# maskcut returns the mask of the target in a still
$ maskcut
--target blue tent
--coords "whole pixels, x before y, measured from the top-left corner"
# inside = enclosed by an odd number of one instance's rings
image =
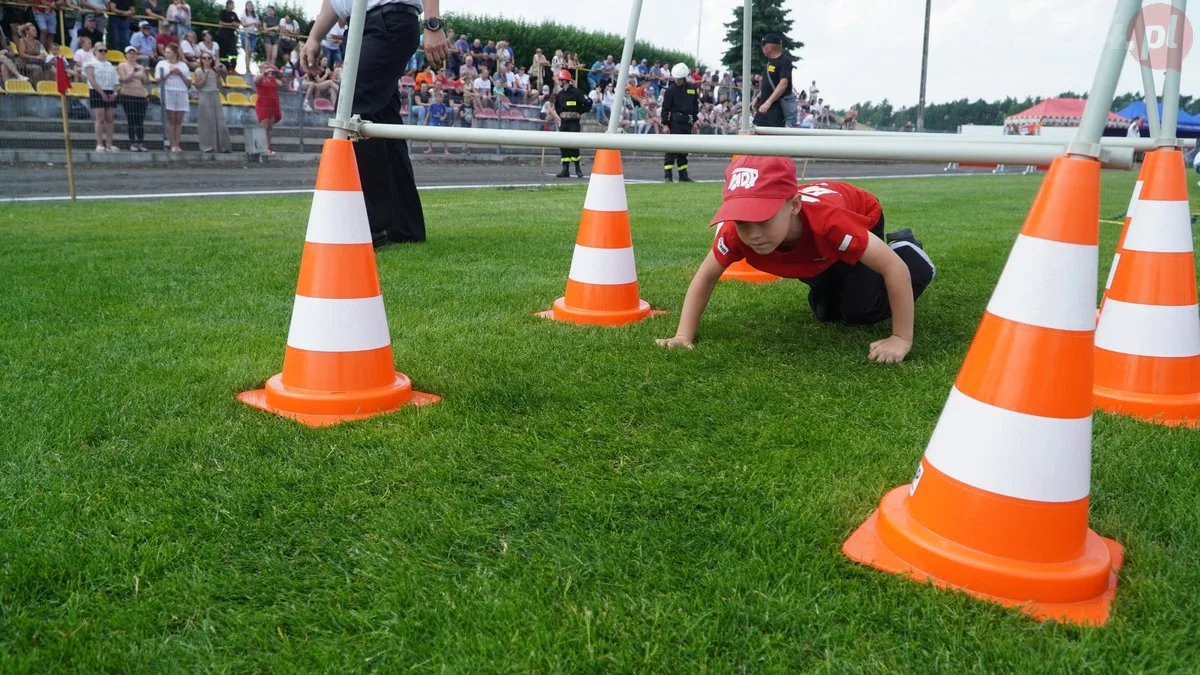
[[[1200,116],[1190,115],[1181,109],[1178,114],[1177,137],[1191,137],[1200,136]],[[1146,116],[1146,107],[1144,101],[1136,101],[1116,113],[1120,116],[1130,119],[1141,118],[1141,129],[1145,131],[1149,128]],[[1158,110],[1161,120],[1162,105],[1161,100],[1158,104]]]

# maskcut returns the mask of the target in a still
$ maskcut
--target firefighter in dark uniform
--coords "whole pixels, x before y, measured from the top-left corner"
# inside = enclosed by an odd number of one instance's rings
[[[559,131],[564,132],[577,133],[581,131],[580,122],[581,117],[592,110],[592,101],[575,86],[573,77],[570,71],[563,69],[556,76],[563,84],[562,88],[556,95],[554,101],[555,112],[560,121]],[[581,156],[579,148],[560,148],[561,162],[561,170],[555,177],[564,178],[570,177],[569,165],[574,164],[576,175],[580,178],[584,177],[580,164]]]
[[[674,81],[668,88],[664,95],[661,112],[664,120],[667,124],[669,133],[673,135],[687,135],[692,133],[693,127],[700,110],[697,89],[695,85],[687,80],[690,71],[686,64],[680,63],[671,68]],[[693,182],[688,176],[688,153],[666,153],[664,162],[665,182],[672,182],[672,166],[678,167],[679,182]]]

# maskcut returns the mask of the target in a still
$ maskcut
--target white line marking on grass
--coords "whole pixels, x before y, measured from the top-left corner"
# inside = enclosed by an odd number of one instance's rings
[[[260,190],[164,193],[85,195],[77,195],[77,201],[131,200],[146,200],[176,198],[225,197],[312,194],[314,189],[291,189],[287,190]],[[534,182],[479,185],[481,184],[435,185],[418,187],[418,191],[453,190],[472,190],[498,188],[504,189],[570,185],[587,186],[585,180],[576,179],[571,182]],[[932,174],[906,174],[871,176],[814,176],[812,180],[865,180],[985,176],[1006,175],[989,173],[961,174],[936,173]],[[68,195],[54,196],[0,198],[0,204],[15,203],[47,203],[71,201]],[[626,183],[641,185],[660,184],[658,180],[626,178]],[[723,179],[711,180],[693,180],[698,183],[724,183]]]

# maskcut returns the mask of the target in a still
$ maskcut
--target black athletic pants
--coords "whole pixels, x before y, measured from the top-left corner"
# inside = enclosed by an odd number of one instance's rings
[[[418,15],[410,5],[388,4],[371,9],[366,16],[352,111],[366,121],[390,124],[403,124],[398,82],[409,59],[416,50],[421,29]],[[399,242],[423,242],[426,236],[423,212],[406,141],[389,139],[369,138],[355,142],[355,152],[374,244],[378,246]]]
[[[564,164],[581,161],[581,151],[577,148],[560,148],[560,161]],[[576,133],[581,131],[580,119],[563,119],[559,127],[560,132]]]
[[[837,262],[815,278],[801,280],[810,287],[809,303],[817,319],[823,322],[841,322],[849,324],[875,324],[891,317],[891,309],[885,281],[881,275],[861,263],[851,265],[843,262]],[[894,250],[909,268],[912,280],[914,299],[918,298],[933,279],[934,269],[924,252],[909,243],[893,245]],[[884,235],[884,219],[883,214],[870,232],[882,239]]]
[[[144,122],[148,104],[147,98],[119,95],[118,97],[126,116],[127,132],[129,140],[132,144],[140,145],[144,143]]]
[[[683,171],[688,169],[688,153],[666,153],[664,160],[664,169],[669,172],[673,167]],[[682,123],[671,122],[669,126],[671,135],[690,135],[692,130],[692,125],[686,122]]]

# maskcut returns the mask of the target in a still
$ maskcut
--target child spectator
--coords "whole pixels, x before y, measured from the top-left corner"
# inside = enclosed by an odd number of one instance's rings
[[[450,109],[443,101],[443,97],[440,91],[434,91],[432,101],[429,107],[429,113],[428,117],[430,126],[437,127],[448,127],[450,122]],[[433,142],[430,140],[428,149],[423,154],[432,154],[433,150]],[[447,145],[443,142],[443,154],[448,156],[450,154]]]
[[[85,81],[84,69],[87,65],[94,57],[92,53],[93,42],[88,36],[82,36],[77,39],[79,47],[75,52],[73,57],[74,69],[74,74],[77,80],[81,82]]]

